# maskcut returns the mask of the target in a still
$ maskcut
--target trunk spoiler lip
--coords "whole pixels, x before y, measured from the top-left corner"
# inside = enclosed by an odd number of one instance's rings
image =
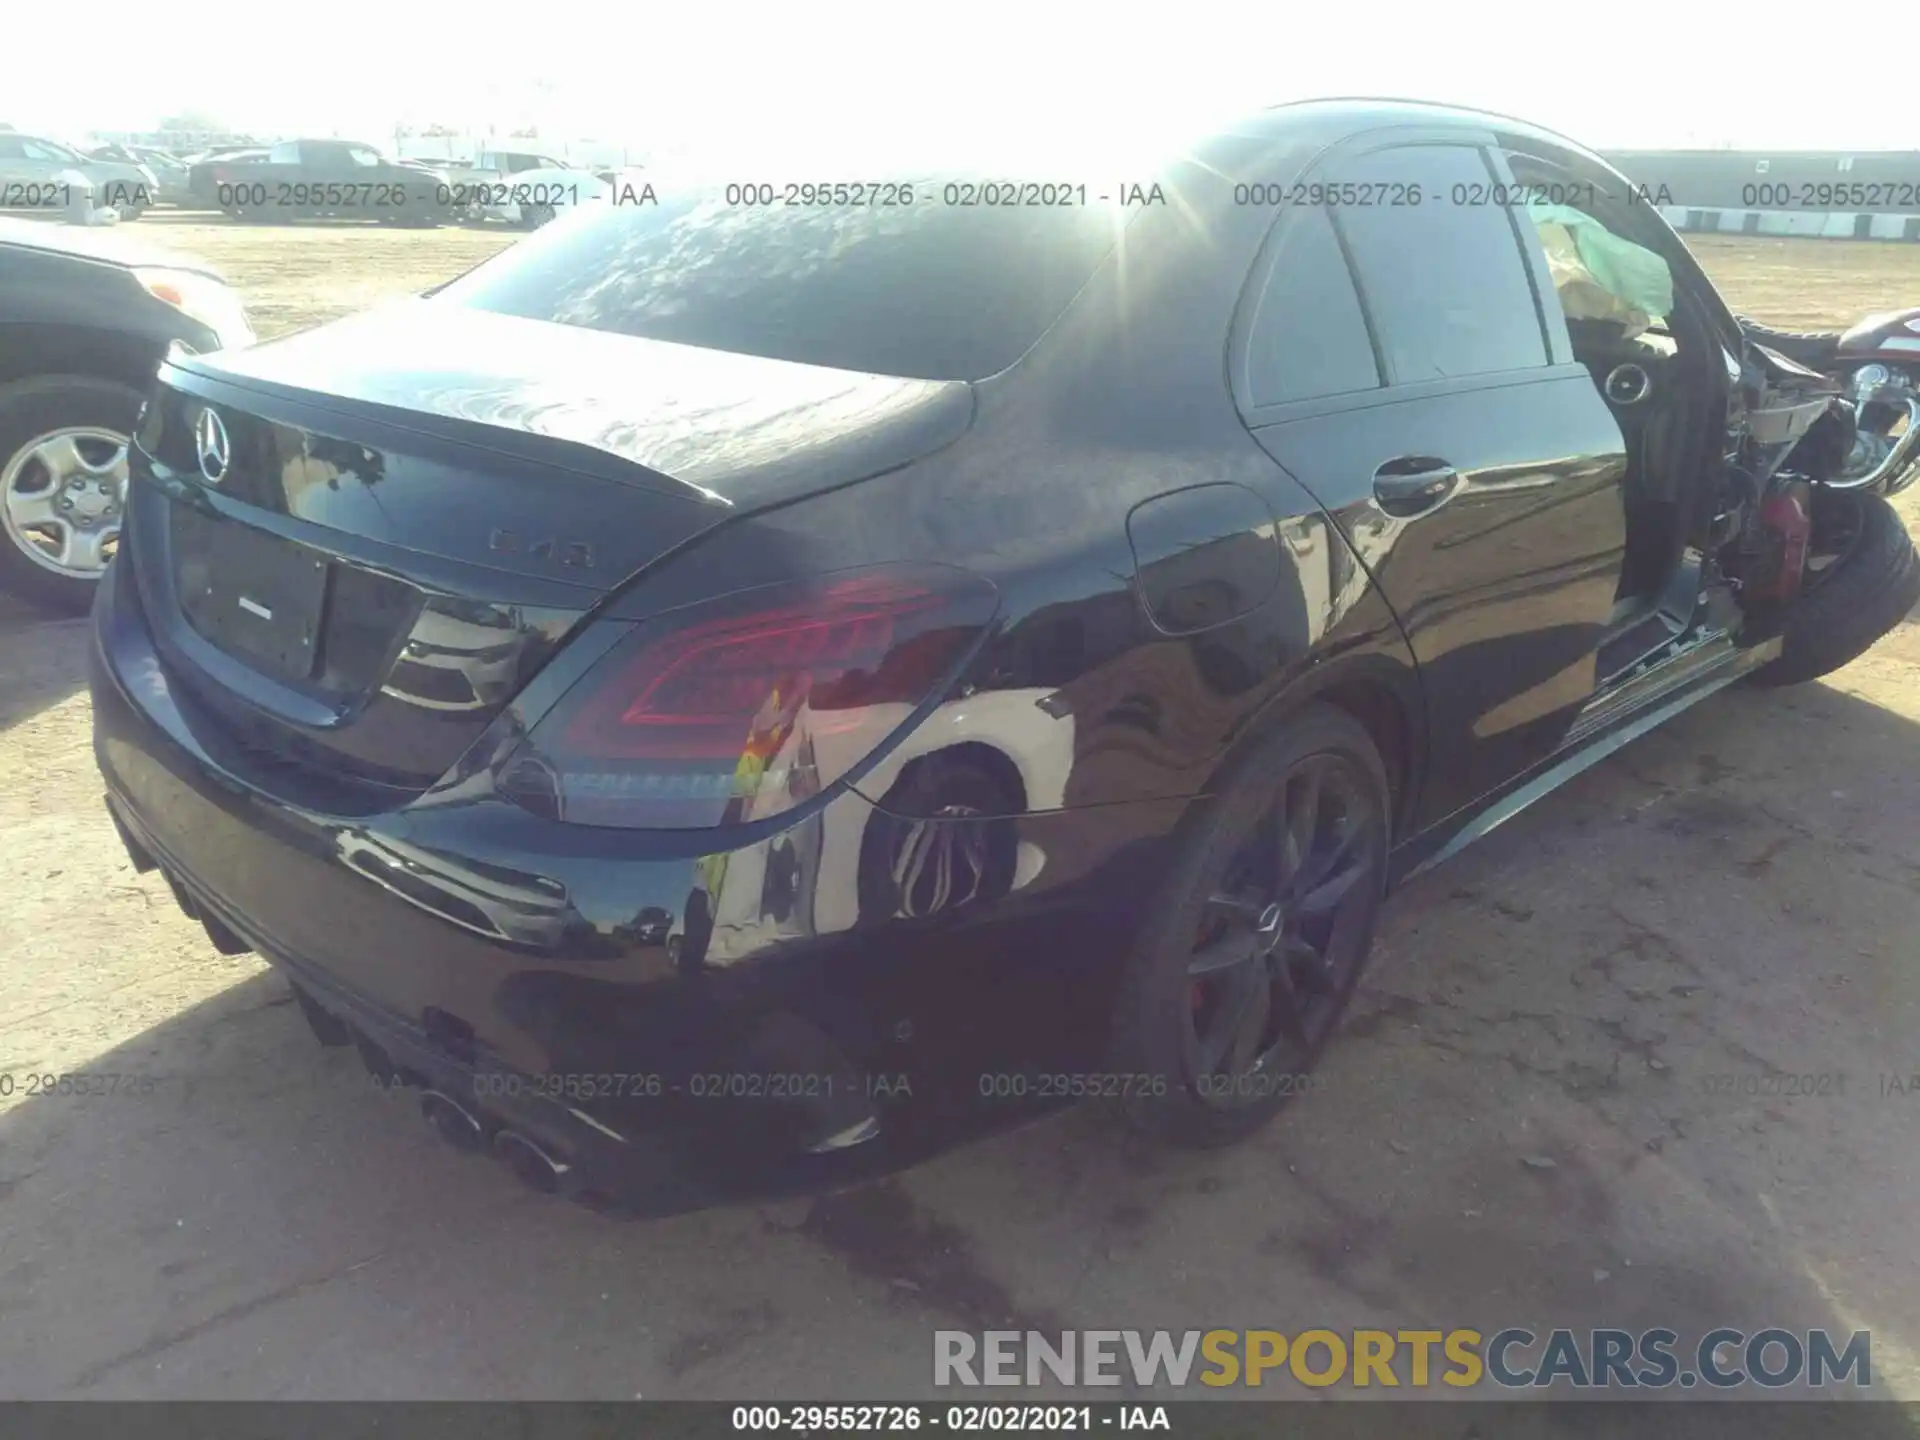
[[[478,431],[488,435],[487,449],[589,478],[628,484],[666,498],[719,510],[715,520],[740,511],[735,501],[704,487],[695,485],[581,441],[526,432],[269,381],[237,377],[213,363],[219,352],[203,355],[174,351],[164,359],[155,376],[158,382],[204,401],[244,405],[254,398],[309,414],[377,424],[394,432],[437,442],[479,447]]]
[[[631,624],[634,618],[620,607],[643,580],[711,538],[721,528],[921,464],[963,442],[978,421],[984,381],[951,382],[965,393],[965,417],[943,441],[925,452],[861,473],[851,473],[800,494],[777,495],[743,503],[582,441],[547,436],[248,377],[236,377],[219,366],[217,356],[175,352],[160,365],[156,381],[207,402],[244,404],[265,399],[293,424],[299,415],[337,416],[438,443],[478,446],[475,431],[485,431],[494,450],[587,478],[628,484],[667,501],[693,505],[708,511],[707,522],[602,588],[578,586],[554,578],[540,582],[551,594],[572,590],[583,603],[562,641],[563,649],[598,623]],[[464,558],[455,562],[462,568],[489,568],[483,562]]]

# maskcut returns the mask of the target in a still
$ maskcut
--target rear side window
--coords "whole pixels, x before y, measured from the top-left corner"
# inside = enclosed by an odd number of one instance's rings
[[[1549,363],[1534,295],[1508,210],[1489,201],[1494,179],[1479,151],[1467,146],[1412,146],[1379,151],[1336,166],[1330,178],[1374,187],[1360,193],[1391,193],[1392,187],[1419,184],[1424,201],[1419,206],[1342,206],[1337,215],[1392,385],[1542,366]]]
[[[1292,209],[1278,224],[1274,262],[1252,316],[1246,378],[1249,401],[1258,407],[1375,388],[1381,383],[1373,348],[1354,284],[1329,216],[1324,208],[1303,206]]]
[[[1064,311],[1113,247],[1131,212],[1115,204],[1006,205],[963,203],[982,191],[977,183],[922,177],[863,184],[863,203],[787,204],[779,192],[763,198],[713,191],[661,192],[658,203],[595,206],[539,231],[438,292],[437,300],[515,316],[782,360],[913,378],[977,381],[1015,362]]]

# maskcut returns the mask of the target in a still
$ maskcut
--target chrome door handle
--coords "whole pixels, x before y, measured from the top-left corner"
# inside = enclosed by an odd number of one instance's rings
[[[1458,471],[1445,461],[1431,457],[1413,456],[1388,461],[1379,467],[1373,474],[1373,491],[1379,507],[1389,515],[1404,518],[1424,513],[1440,505],[1454,493],[1462,479]]]

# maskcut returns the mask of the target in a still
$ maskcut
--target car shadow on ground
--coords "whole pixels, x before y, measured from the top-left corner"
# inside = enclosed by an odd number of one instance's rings
[[[85,688],[87,619],[58,616],[0,592],[0,733]]]
[[[1906,1214],[1920,1166],[1920,1101],[1884,1093],[1884,1076],[1919,1069],[1920,998],[1909,943],[1920,930],[1920,865],[1911,818],[1920,802],[1920,728],[1870,700],[1821,686],[1718,696],[1587,774],[1393,900],[1366,988],[1309,1096],[1246,1147],[1194,1154],[1142,1147],[1084,1108],[981,1143],[895,1178],[824,1197],[635,1223],[527,1193],[499,1166],[439,1144],[408,1097],[374,1089],[351,1054],[316,1046],[280,978],[260,970],[67,1070],[118,1078],[111,1094],[19,1096],[41,1056],[14,1025],[0,1064],[16,1091],[0,1134],[0,1395],[106,1397],[836,1398],[929,1395],[936,1329],[1185,1328],[1674,1328],[1687,1344],[1712,1327],[1872,1330],[1875,1385],[1920,1385],[1920,1287]],[[148,875],[155,943],[191,928]],[[1314,1393],[1286,1379],[1247,1395]],[[100,1002],[139,1009],[138,990]]]

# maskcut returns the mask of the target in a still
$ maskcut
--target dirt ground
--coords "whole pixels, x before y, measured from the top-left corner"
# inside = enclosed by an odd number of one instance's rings
[[[343,316],[391,297],[417,293],[473,267],[520,238],[520,231],[498,225],[420,229],[337,222],[314,222],[296,226],[248,225],[196,213],[160,211],[148,214],[128,229],[140,238],[198,256],[214,265],[244,295],[255,331],[263,339]]]
[[[1920,625],[1911,622],[1828,682],[1782,693],[1734,689],[1626,749],[1393,899],[1370,975],[1315,1094],[1246,1147],[1190,1156],[1123,1144],[1094,1112],[1071,1112],[853,1193],[651,1223],[619,1222],[526,1193],[501,1169],[434,1140],[411,1103],[372,1092],[350,1056],[314,1045],[281,982],[253,957],[220,958],[155,877],[133,875],[102,813],[89,745],[80,622],[0,611],[0,1078],[0,1221],[0,1397],[900,1397],[928,1394],[936,1328],[1574,1326],[1870,1329],[1881,1392],[1920,1398],[1920,1267],[1910,1205],[1920,1186],[1920,773]],[[215,259],[244,288],[266,335],[435,282],[512,238],[504,233],[253,229],[152,219],[140,228]],[[1716,238],[1698,249],[1737,305],[1778,323],[1829,323],[1920,297],[1920,247]],[[133,1094],[24,1098],[27,1075],[66,1072],[154,1077]]]

